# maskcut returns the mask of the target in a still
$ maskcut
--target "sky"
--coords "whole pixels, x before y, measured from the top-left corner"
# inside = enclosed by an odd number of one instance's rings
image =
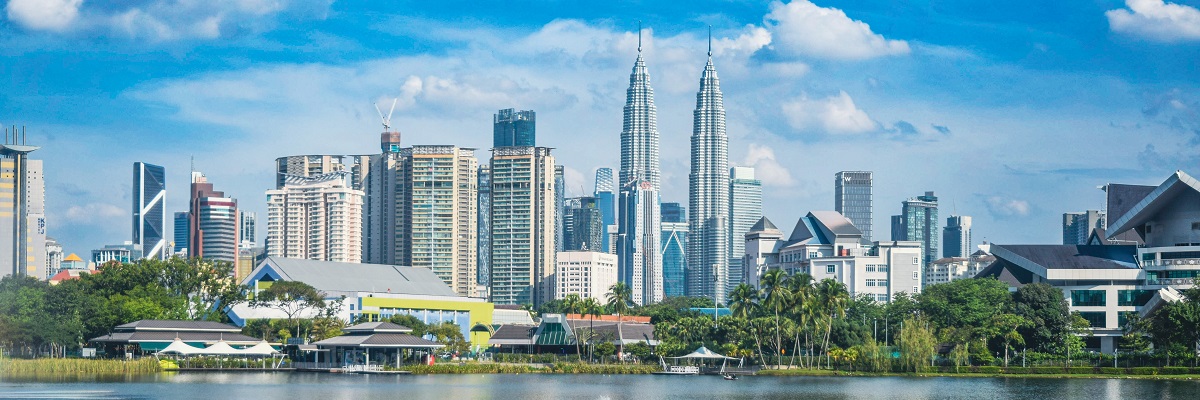
[[[0,124],[27,126],[29,144],[42,146],[32,157],[45,160],[48,231],[70,252],[81,253],[132,238],[132,163],[142,161],[167,167],[167,212],[185,211],[191,165],[247,210],[265,215],[265,191],[274,187],[274,158],[302,154],[367,154],[377,151],[381,121],[373,105],[398,99],[392,122],[407,144],[448,144],[477,148],[480,160],[489,158],[492,114],[503,107],[537,111],[537,138],[566,168],[568,196],[590,194],[596,167],[619,168],[619,140],[625,91],[637,51],[639,22],[658,112],[665,202],[687,203],[688,152],[695,96],[706,59],[708,26],[712,26],[713,56],[724,94],[731,165],[755,166],[764,188],[764,214],[787,232],[806,211],[833,209],[833,173],[843,170],[874,170],[874,238],[887,240],[890,215],[899,214],[902,200],[935,191],[942,214],[974,216],[974,239],[1000,243],[1055,243],[1061,241],[1061,213],[1103,208],[1105,183],[1158,184],[1176,169],[1200,175],[1200,0],[972,1],[725,1],[541,2],[262,0],[5,0],[0,27]]]

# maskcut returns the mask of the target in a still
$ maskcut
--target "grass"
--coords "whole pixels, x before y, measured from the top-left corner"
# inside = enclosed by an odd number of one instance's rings
[[[476,363],[472,362],[462,364],[446,363],[431,365],[418,365],[408,366],[400,369],[417,374],[511,374],[530,373],[553,374],[648,374],[660,370],[660,367],[653,365],[630,365],[571,363],[555,363],[547,366],[498,363]]]
[[[41,358],[37,359],[0,359],[0,376],[60,375],[99,374],[142,374],[159,372],[161,368],[159,362],[152,358],[144,358],[130,361],[122,360],[63,358]]]

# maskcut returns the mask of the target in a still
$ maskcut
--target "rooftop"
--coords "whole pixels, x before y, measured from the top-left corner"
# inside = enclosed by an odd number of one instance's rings
[[[268,257],[241,283],[246,284],[260,280],[284,280],[304,282],[329,295],[348,292],[369,292],[437,296],[458,297],[456,293],[430,270],[425,268],[358,263],[346,263],[274,257]]]

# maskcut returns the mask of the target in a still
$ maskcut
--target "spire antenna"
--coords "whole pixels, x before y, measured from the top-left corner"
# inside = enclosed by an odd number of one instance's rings
[[[708,27],[708,56],[711,57],[712,55],[712,27],[710,24]]]
[[[638,50],[639,54],[642,50],[642,21],[639,20],[638,23]]]

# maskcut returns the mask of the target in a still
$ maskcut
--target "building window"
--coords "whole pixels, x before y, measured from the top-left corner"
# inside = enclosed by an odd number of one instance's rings
[[[917,286],[913,286],[912,289],[912,294],[918,294],[919,292],[919,287]]]
[[[1072,302],[1072,306],[1106,306],[1106,292],[1102,290],[1074,290],[1071,292]]]
[[[1155,291],[1147,290],[1118,290],[1118,306],[1134,306],[1138,307],[1143,306],[1147,303],[1149,299],[1153,297]],[[1122,322],[1120,325],[1125,326]]]
[[[826,270],[828,274],[832,274],[836,273],[836,266],[834,265],[828,265],[826,269]]]
[[[913,265],[918,265],[919,263],[919,257],[913,257],[913,262],[912,260]]]
[[[1135,316],[1139,312],[1133,311],[1124,311],[1122,312],[1118,312],[1118,328],[1125,328],[1128,321],[1131,316]]]
[[[1081,316],[1088,321],[1091,327],[1102,328],[1106,327],[1106,312],[1080,312]]]
[[[919,279],[919,272],[917,271],[913,271],[912,274],[912,279]]]

